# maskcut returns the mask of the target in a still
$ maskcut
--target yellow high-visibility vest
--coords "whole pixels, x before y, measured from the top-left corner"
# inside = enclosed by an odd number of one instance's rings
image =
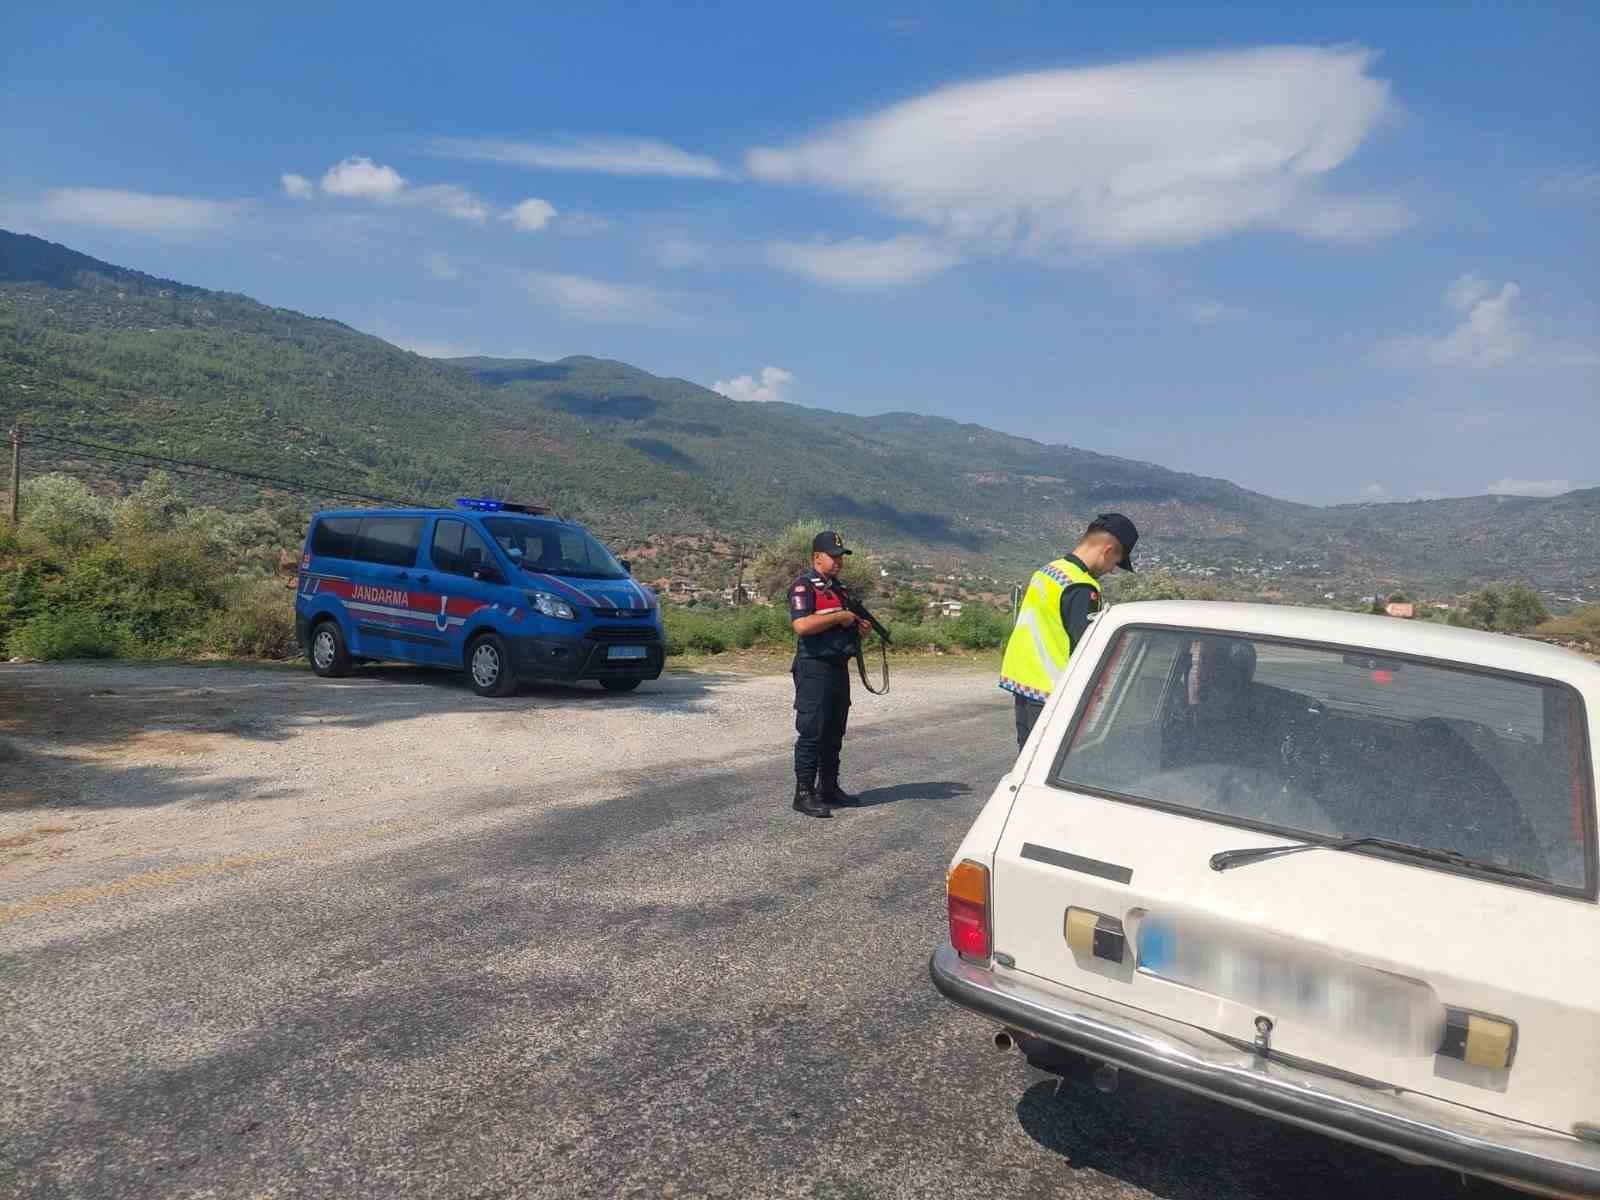
[[[1032,577],[1005,652],[999,686],[1031,701],[1042,702],[1048,699],[1056,681],[1068,666],[1073,643],[1062,623],[1060,612],[1061,598],[1068,587],[1081,583],[1093,588],[1097,600],[1100,595],[1099,583],[1093,575],[1067,559],[1058,559],[1039,569]]]

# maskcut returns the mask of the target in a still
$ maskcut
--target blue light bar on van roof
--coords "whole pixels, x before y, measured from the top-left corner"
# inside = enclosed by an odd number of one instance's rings
[[[469,498],[463,497],[456,500],[457,507],[484,512],[495,512],[500,511],[537,514],[550,512],[548,507],[516,503],[487,498]]]

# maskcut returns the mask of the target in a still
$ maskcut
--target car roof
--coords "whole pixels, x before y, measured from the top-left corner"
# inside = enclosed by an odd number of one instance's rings
[[[473,516],[516,517],[533,520],[540,520],[577,528],[583,528],[579,523],[548,513],[528,513],[512,511],[501,511],[487,512],[458,508],[433,508],[412,507],[408,508],[352,508],[316,510],[311,518],[332,517],[361,517],[382,516],[425,517],[434,516],[469,517]]]
[[[1144,601],[1111,604],[1105,617],[1112,625],[1149,624],[1213,630],[1326,643],[1479,666],[1499,670],[1559,678],[1595,695],[1600,694],[1600,671],[1595,663],[1574,652],[1527,638],[1406,619],[1298,606],[1206,601]]]

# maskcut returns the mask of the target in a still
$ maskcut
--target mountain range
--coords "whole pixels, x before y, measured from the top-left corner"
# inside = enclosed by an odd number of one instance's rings
[[[700,556],[760,540],[792,521],[816,516],[910,568],[1012,575],[1062,551],[1095,512],[1123,510],[1141,525],[1140,562],[1164,568],[1372,590],[1386,583],[1456,591],[1500,579],[1527,579],[1555,595],[1600,593],[1600,487],[1546,499],[1498,496],[1319,508],[1275,499],[1217,479],[909,412],[863,417],[775,402],[736,402],[686,380],[663,378],[614,360],[577,356],[554,362],[490,358],[428,359],[336,322],[120,268],[36,237],[0,231],[0,422],[61,436],[304,482],[309,486],[438,503],[457,495],[492,495],[550,503],[666,572],[710,568]],[[28,446],[28,470],[62,467],[111,486],[136,479],[142,469],[42,438]],[[183,480],[220,504],[258,503],[261,491],[200,475]]]

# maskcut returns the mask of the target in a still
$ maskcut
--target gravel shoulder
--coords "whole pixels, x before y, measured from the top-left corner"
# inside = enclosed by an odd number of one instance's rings
[[[294,668],[125,664],[0,665],[0,898],[0,912],[40,895],[146,873],[361,836],[376,837],[458,819],[488,790],[525,784],[548,804],[593,803],[640,773],[717,764],[727,770],[781,751],[793,738],[790,680],[762,662],[743,669],[674,671],[628,695],[611,695],[595,687],[530,689],[500,701],[474,696],[460,674],[401,667],[373,667],[342,680],[323,680]],[[875,698],[857,689],[851,729],[859,735],[886,721],[921,721],[950,706],[999,697],[990,670],[970,665],[896,670],[891,697]],[[775,793],[789,781],[775,772]]]

